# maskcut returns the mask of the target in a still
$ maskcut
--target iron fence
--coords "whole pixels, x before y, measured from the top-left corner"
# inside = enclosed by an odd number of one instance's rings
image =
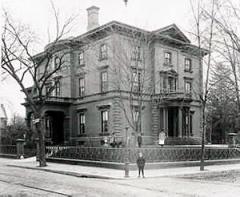
[[[17,155],[17,146],[15,145],[0,145],[0,153],[2,154]]]
[[[147,161],[151,163],[154,162],[162,162],[185,161],[195,161],[200,160],[201,154],[201,147],[165,147],[161,148],[157,147],[143,148],[120,148],[98,147],[91,147],[69,146],[49,146],[45,149],[47,149],[47,157],[70,159],[87,160],[101,161],[112,162],[125,162],[127,158],[127,160],[132,163],[136,161],[137,156],[139,152],[142,152]],[[219,148],[213,147],[215,148],[206,148],[205,155],[205,160],[213,160],[235,158],[240,158],[240,153],[239,149],[235,148]]]

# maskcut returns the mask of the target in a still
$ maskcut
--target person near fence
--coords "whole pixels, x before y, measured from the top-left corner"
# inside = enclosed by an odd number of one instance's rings
[[[159,131],[159,145],[163,146],[165,142],[166,136],[166,134],[163,129],[160,133]]]
[[[142,177],[145,178],[144,173],[145,162],[146,162],[144,157],[143,156],[142,152],[139,152],[139,154],[136,162],[138,167],[138,176],[140,179],[140,175],[142,172]]]

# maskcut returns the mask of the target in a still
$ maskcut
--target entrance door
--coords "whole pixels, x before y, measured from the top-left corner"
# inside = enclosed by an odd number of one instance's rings
[[[64,142],[64,124],[63,126],[64,120],[64,113],[62,112],[52,111],[48,111],[47,114],[49,121],[49,128],[51,131],[49,132],[50,134],[49,138],[50,137],[53,144],[58,145],[63,144]]]
[[[178,108],[174,107],[169,107],[168,110],[168,136],[171,137],[178,137],[179,133],[178,135]]]

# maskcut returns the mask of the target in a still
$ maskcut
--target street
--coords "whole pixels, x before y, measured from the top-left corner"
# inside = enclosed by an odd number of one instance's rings
[[[157,196],[203,196],[228,196],[226,197],[237,196],[240,194],[240,171],[232,171],[207,175],[190,175],[182,177],[178,176],[149,178],[138,178],[133,175],[128,179],[106,179],[84,178],[37,170],[27,169],[7,166],[7,162],[0,163],[0,196],[81,196]]]

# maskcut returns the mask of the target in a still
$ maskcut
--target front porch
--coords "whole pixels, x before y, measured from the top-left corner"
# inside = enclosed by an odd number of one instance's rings
[[[191,95],[182,93],[173,92],[173,93],[155,95],[152,99],[152,131],[155,143],[157,143],[159,134],[161,131],[165,132],[167,137],[172,138],[180,138],[199,137],[196,134],[200,128],[198,129],[194,128],[194,122],[193,121],[196,108],[194,109],[191,104],[192,100]],[[195,135],[193,130],[196,130]]]
[[[193,112],[190,111],[190,107],[189,106],[185,107],[179,106],[170,106],[164,107],[166,106],[161,106],[159,110],[159,123],[160,121],[159,127],[159,131],[164,131],[168,137],[189,137],[193,135],[192,130],[192,120]]]

